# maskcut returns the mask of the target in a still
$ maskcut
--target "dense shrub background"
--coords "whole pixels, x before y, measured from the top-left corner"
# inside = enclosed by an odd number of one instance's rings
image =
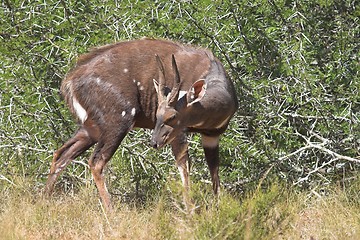
[[[0,19],[0,150],[0,179],[10,182],[19,175],[32,178],[42,187],[47,175],[53,151],[71,136],[77,126],[58,93],[61,80],[74,64],[78,56],[92,47],[119,41],[144,37],[165,38],[210,48],[222,60],[231,78],[235,82],[241,106],[221,142],[221,175],[223,186],[230,191],[241,192],[258,184],[261,179],[281,179],[296,186],[313,188],[336,182],[347,183],[358,176],[360,157],[360,141],[359,20],[360,12],[355,0],[281,1],[271,0],[239,1],[127,1],[7,0],[1,2]],[[168,178],[178,177],[170,149],[155,151],[148,146],[150,131],[138,130],[130,133],[109,165],[107,174],[111,191],[125,197],[135,195],[139,197],[161,189]],[[57,186],[67,190],[91,179],[86,163],[87,154],[65,170]],[[199,135],[190,136],[193,166],[192,173],[192,182],[209,182],[209,178],[199,142]]]

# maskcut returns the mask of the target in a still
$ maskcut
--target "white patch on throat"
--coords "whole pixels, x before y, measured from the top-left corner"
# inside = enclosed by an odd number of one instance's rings
[[[219,136],[211,136],[201,135],[202,139],[202,146],[205,147],[210,148],[214,148],[218,146],[219,142]]]
[[[178,100],[179,100],[184,97],[187,93],[187,91],[179,91],[179,95]]]
[[[199,122],[195,124],[194,124],[190,127],[197,128],[202,127],[205,123],[205,121],[200,121],[202,122]]]
[[[88,116],[86,110],[83,108],[75,97],[73,97],[73,107],[75,111],[76,114],[82,123],[84,123],[87,119]]]
[[[232,116],[230,116],[228,117],[217,126],[215,127],[218,129],[222,128],[225,124],[227,124]]]
[[[134,108],[132,108],[131,113],[132,116],[135,116],[136,112],[136,109]]]

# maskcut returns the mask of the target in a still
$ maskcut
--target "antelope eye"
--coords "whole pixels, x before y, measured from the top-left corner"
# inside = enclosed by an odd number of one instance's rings
[[[177,114],[175,114],[171,116],[166,119],[164,123],[168,125],[171,125],[172,121],[175,119],[176,115]]]

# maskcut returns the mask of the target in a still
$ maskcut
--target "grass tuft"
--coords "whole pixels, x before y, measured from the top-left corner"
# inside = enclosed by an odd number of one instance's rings
[[[225,193],[217,200],[210,193],[201,191],[205,187],[200,185],[194,185],[192,196],[198,208],[193,215],[186,215],[177,207],[181,198],[177,193],[178,189],[171,189],[172,184],[159,196],[141,206],[135,203],[116,203],[112,213],[103,212],[100,205],[96,189],[92,186],[83,188],[76,194],[62,194],[55,196],[51,199],[45,199],[32,187],[33,182],[20,179],[13,185],[5,185],[0,188],[1,195],[0,206],[0,239],[175,239],[355,239],[360,233],[360,223],[359,184],[348,189],[341,190],[336,187],[330,189],[323,195],[306,192],[297,193],[282,185],[275,183],[266,189],[260,189],[242,196],[238,196]]]

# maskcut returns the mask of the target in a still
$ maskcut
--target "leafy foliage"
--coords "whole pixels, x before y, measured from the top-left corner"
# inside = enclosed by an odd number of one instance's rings
[[[3,153],[0,159],[0,177],[11,180],[14,175],[32,176],[41,184],[46,177],[52,152],[72,134],[76,127],[58,92],[61,80],[73,65],[78,55],[93,47],[118,41],[143,37],[165,38],[210,48],[223,62],[236,86],[241,106],[221,142],[222,165],[221,170],[222,183],[229,190],[238,192],[255,187],[260,179],[272,174],[290,183],[305,187],[331,183],[338,180],[345,182],[355,176],[359,169],[360,142],[359,44],[359,11],[354,0],[288,1],[263,0],[234,2],[230,1],[81,1],[50,0],[42,1],[16,0],[1,2],[0,21],[0,65],[0,147]],[[157,152],[148,147],[149,131],[133,131],[124,141],[109,167],[109,176],[113,193],[126,197],[136,194],[139,199],[159,190],[168,179],[176,175],[170,149]],[[193,164],[192,175],[193,181],[205,181],[209,179],[197,135],[190,137]],[[87,182],[89,178],[86,164],[81,164],[85,156],[64,172],[60,185],[65,189],[72,188],[80,180]]]

